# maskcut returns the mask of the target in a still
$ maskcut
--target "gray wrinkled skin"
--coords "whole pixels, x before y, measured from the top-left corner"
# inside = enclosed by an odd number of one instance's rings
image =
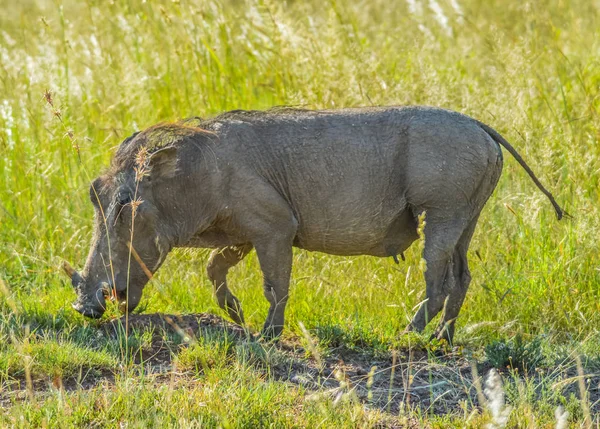
[[[264,293],[271,306],[262,332],[267,337],[279,336],[283,327],[292,263],[292,247],[338,255],[369,255],[396,258],[417,239],[417,215],[426,212],[424,257],[428,264],[425,275],[427,299],[406,329],[420,331],[444,308],[436,335],[452,340],[454,325],[471,279],[466,254],[480,213],[500,178],[503,161],[499,143],[512,153],[554,205],[560,219],[562,211],[513,148],[490,127],[459,113],[428,107],[384,107],[320,111],[277,109],[264,112],[233,111],[206,121],[198,119],[154,126],[123,141],[108,172],[93,182],[89,195],[96,208],[95,234],[83,274],[72,276],[79,297],[74,307],[86,316],[101,317],[105,306],[103,289],[112,288],[130,312],[138,304],[150,272],[155,273],[173,247],[215,248],[206,267],[219,304],[237,324],[244,322],[241,306],[226,284],[227,272],[255,248],[264,277]],[[135,179],[135,157],[143,146],[150,152],[143,165],[150,172],[140,181]],[[142,200],[135,213],[133,245],[143,263],[130,256],[133,198]]]

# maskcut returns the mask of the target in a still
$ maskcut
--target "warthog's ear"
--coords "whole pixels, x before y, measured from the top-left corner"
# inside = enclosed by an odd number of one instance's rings
[[[175,176],[177,165],[177,150],[175,146],[167,146],[151,154],[148,164],[150,168],[150,176],[153,178],[171,178]]]
[[[105,185],[105,178],[101,176],[95,179],[90,186],[89,194],[91,202],[94,206],[99,207],[100,203],[100,195],[103,193]]]

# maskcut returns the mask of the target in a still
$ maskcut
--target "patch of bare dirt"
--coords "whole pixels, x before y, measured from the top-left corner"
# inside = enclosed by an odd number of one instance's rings
[[[209,334],[224,334],[233,339],[247,338],[249,334],[240,326],[224,320],[218,316],[206,313],[181,315],[171,315],[159,313],[151,314],[134,314],[111,320],[103,324],[102,328],[106,334],[114,338],[125,335],[130,336],[136,333],[150,332],[152,336],[150,347],[143,347],[133,356],[135,363],[144,363],[151,373],[160,373],[171,370],[171,363],[173,354],[179,346],[183,346],[194,343],[198,337]],[[182,342],[174,348],[169,340],[168,336]]]
[[[115,336],[124,333],[127,328],[130,332],[151,330],[158,331],[163,330],[172,334],[185,335],[195,337],[204,330],[222,331],[234,337],[246,336],[246,331],[242,327],[224,320],[218,316],[207,313],[180,315],[170,315],[159,313],[151,314],[133,314],[116,319],[111,320],[103,324],[103,329],[109,334]]]
[[[315,392],[314,395],[329,395],[339,398],[349,396],[371,407],[394,414],[414,405],[418,405],[437,414],[443,414],[460,410],[460,401],[474,399],[476,393],[472,381],[471,369],[466,359],[457,354],[451,353],[436,359],[428,358],[427,353],[419,349],[398,351],[385,358],[375,358],[341,348],[318,361],[313,358],[301,358],[300,363],[290,367],[280,367],[275,372],[277,378],[301,385]],[[291,352],[292,356],[299,357],[304,355],[302,348]]]
[[[395,356],[391,354],[384,358],[377,358],[340,346],[325,357],[319,358],[306,351],[296,339],[262,345],[273,357],[257,363],[257,367],[267,370],[275,379],[303,386],[315,397],[326,395],[339,399],[348,398],[365,403],[367,406],[396,414],[403,408],[418,404],[422,407],[436,413],[445,413],[459,410],[461,401],[475,398],[471,369],[466,359],[457,354],[450,353],[433,360],[426,351],[419,349],[398,351]],[[160,314],[141,314],[113,320],[102,325],[106,333],[115,337],[126,332],[131,333],[152,331],[152,347],[144,350],[135,358],[137,362],[146,364],[146,373],[160,374],[172,371],[173,348],[165,342],[165,332],[191,341],[203,335],[220,332],[240,342],[257,340],[241,327],[212,314],[192,314],[179,316]]]

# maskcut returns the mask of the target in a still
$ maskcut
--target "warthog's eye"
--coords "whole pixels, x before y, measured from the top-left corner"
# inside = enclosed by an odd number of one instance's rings
[[[131,203],[132,201],[131,195],[127,194],[123,193],[125,194],[119,194],[117,197],[117,202],[120,206],[124,206]]]

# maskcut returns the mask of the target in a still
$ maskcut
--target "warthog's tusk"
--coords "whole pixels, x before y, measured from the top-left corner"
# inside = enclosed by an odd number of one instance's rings
[[[82,281],[83,281],[81,276],[80,275],[68,262],[64,261],[63,260],[62,268],[66,275],[68,275],[71,280],[71,283],[73,287],[77,289]]]
[[[76,270],[67,262],[65,261],[63,261],[62,265],[62,269],[65,273],[65,274],[69,276],[70,279],[72,279],[75,274],[77,274]]]

